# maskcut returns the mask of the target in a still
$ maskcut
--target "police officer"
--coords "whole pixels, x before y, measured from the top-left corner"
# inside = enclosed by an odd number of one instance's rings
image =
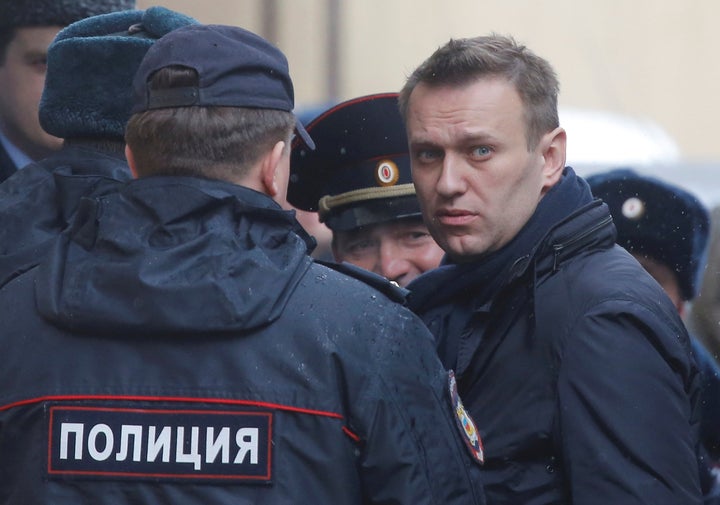
[[[285,56],[267,41],[241,28],[213,25],[189,25],[166,34],[149,49],[134,80],[134,108],[126,132],[128,164],[139,177],[116,192],[83,200],[71,224],[38,267],[10,281],[0,292],[0,319],[5,325],[0,347],[5,363],[0,374],[0,501],[31,503],[166,503],[365,504],[369,503],[460,504],[485,503],[477,475],[483,452],[479,436],[458,398],[453,375],[444,370],[435,353],[433,339],[420,320],[396,302],[400,291],[385,281],[375,289],[363,281],[315,263],[307,253],[312,241],[281,203],[285,200],[293,128],[310,148],[313,142],[293,115],[294,93]]]
[[[40,121],[45,131],[64,140],[62,148],[38,162],[33,163],[16,172],[0,185],[0,279],[0,286],[15,276],[37,264],[59,232],[65,227],[74,213],[81,196],[111,191],[132,177],[124,154],[124,131],[132,105],[132,80],[147,49],[161,36],[175,28],[197,22],[182,14],[157,6],[144,10],[128,10],[95,16],[73,23],[61,31],[48,48],[48,66],[39,112]]]
[[[32,161],[41,159],[60,148],[62,140],[42,130],[38,120],[38,107],[43,89],[46,69],[46,59],[48,46],[61,28],[86,17],[135,8],[135,0],[0,0],[0,182]]]
[[[292,154],[288,201],[301,210],[318,212],[320,220],[332,230],[332,252],[337,261],[348,262],[376,273],[404,287],[420,274],[439,265],[444,253],[430,235],[423,221],[411,176],[405,128],[398,110],[397,93],[384,93],[358,97],[330,108],[307,125],[317,146],[314,151],[297,144]]]
[[[609,206],[617,231],[617,243],[629,251],[665,290],[681,316],[686,316],[687,304],[693,300],[699,291],[702,273],[705,268],[711,216],[694,194],[658,178],[639,174],[631,169],[621,168],[593,175],[587,178],[594,195],[601,199]],[[702,376],[700,430],[702,444],[701,482],[707,503],[720,503],[720,486],[710,469],[720,457],[720,369],[710,354],[696,338],[691,338],[691,346]]]

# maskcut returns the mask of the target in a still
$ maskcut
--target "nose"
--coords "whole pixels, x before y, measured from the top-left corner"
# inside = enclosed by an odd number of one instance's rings
[[[413,277],[413,263],[407,259],[401,248],[396,245],[393,240],[386,240],[381,243],[380,248],[376,272],[390,280],[396,282],[403,287],[407,285]]]
[[[450,197],[461,194],[465,191],[465,184],[462,175],[462,161],[459,156],[451,152],[447,152],[444,157],[442,164],[441,171],[436,184],[436,190],[439,195],[446,197]]]

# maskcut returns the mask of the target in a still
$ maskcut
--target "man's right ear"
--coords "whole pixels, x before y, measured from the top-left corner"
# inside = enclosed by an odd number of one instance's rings
[[[136,165],[135,161],[134,156],[130,147],[126,143],[125,148],[125,155],[127,162],[133,178],[137,179],[138,177]]]
[[[278,141],[270,152],[265,155],[260,161],[261,173],[263,187],[263,191],[272,198],[277,197],[281,188],[285,189],[287,185],[278,183],[278,171],[283,161],[283,157],[285,153],[286,146],[286,142],[282,141]],[[287,178],[287,173],[279,175]],[[281,200],[286,199],[283,193]]]

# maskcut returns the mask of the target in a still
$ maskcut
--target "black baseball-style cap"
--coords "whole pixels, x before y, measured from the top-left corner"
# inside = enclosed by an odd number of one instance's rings
[[[367,225],[408,218],[421,218],[421,212],[411,176],[406,130],[398,108],[397,93],[383,93],[359,97],[336,105],[308,123],[307,128],[318,146],[313,152],[299,144],[293,146],[288,201],[297,208],[318,213],[321,220],[331,229],[337,231],[349,230]]]
[[[286,58],[280,50],[258,35],[238,27],[219,25],[192,25],[175,30],[159,39],[148,51],[139,68],[133,83],[134,99],[132,114],[154,109],[199,106],[225,106],[280,110],[290,112],[294,110],[294,90]],[[171,65],[177,65],[192,68],[199,73],[199,86],[167,89],[151,89],[147,84],[156,71]],[[314,149],[314,143],[300,121],[296,121],[296,130],[307,148]]]

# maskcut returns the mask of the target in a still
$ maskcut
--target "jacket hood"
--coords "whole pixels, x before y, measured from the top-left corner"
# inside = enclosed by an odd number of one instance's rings
[[[131,182],[119,192],[82,201],[70,226],[57,240],[47,258],[39,265],[36,276],[36,302],[42,316],[58,326],[78,332],[127,333],[156,333],[234,332],[250,330],[268,324],[279,317],[301,278],[312,262],[309,255],[314,243],[297,222],[292,211],[284,211],[267,196],[249,189],[220,181],[178,177],[153,177]]]

